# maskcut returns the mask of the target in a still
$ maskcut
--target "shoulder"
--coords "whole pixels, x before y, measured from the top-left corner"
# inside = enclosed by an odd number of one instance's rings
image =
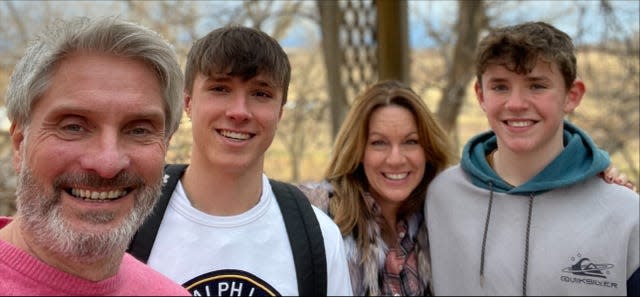
[[[436,175],[434,179],[431,182],[429,186],[429,190],[444,186],[448,186],[448,185],[457,183],[466,182],[468,178],[467,178],[465,173],[459,163],[448,168]]]
[[[545,203],[540,203],[538,207],[558,209],[560,207],[571,208],[571,211],[584,214],[588,214],[588,218],[592,220],[601,219],[614,226],[619,230],[630,228],[637,228],[639,219],[639,213],[640,203],[638,193],[635,192],[624,186],[608,183],[598,176],[592,177],[565,187],[561,187],[539,195]]]
[[[336,224],[328,215],[317,207],[312,205],[313,210],[319,224],[327,252],[327,255],[334,254],[343,248],[343,238],[338,226]]]
[[[435,176],[434,181],[437,180],[443,180],[459,178],[464,174],[464,170],[462,168],[460,164],[456,164],[447,168]]]
[[[270,180],[273,186],[275,183],[286,184],[286,186],[299,189],[304,196],[302,199],[308,199],[311,204],[308,204],[311,208],[320,227],[321,231],[326,243],[336,240],[341,240],[341,237],[339,229],[332,219],[327,215],[326,211],[328,203],[328,191],[326,190],[326,186],[321,185],[321,183],[306,183],[302,185],[297,185]],[[279,187],[272,187],[273,195],[277,198],[278,194],[276,189],[274,189]],[[325,205],[324,209],[321,208]]]
[[[305,195],[312,205],[317,207],[324,212],[328,214],[328,206],[330,197],[332,190],[331,184],[325,181],[319,182],[305,182],[297,185],[298,189],[300,189]]]
[[[633,205],[638,206],[639,202],[639,195],[634,191],[622,185],[608,183],[599,176],[594,176],[584,181],[577,183],[570,187],[572,191],[580,191],[582,194],[598,198],[607,200],[610,202],[627,206],[631,206]]]
[[[638,218],[638,208],[640,205],[640,201],[638,193],[622,185],[608,183],[598,176],[594,176],[582,182],[572,185],[569,190],[578,192],[581,197],[590,197],[593,199],[599,200],[609,208],[615,208],[630,214]]]
[[[169,189],[173,190],[186,170],[189,164],[165,164],[164,168],[163,181],[162,180],[164,191]]]
[[[313,210],[324,235],[325,234],[335,234],[341,237],[340,232],[338,227],[332,219],[323,211],[314,205],[312,205]]]
[[[177,163],[175,164],[171,163],[169,164],[165,164],[164,167],[164,172],[167,174],[180,175],[184,174],[183,173],[189,165],[190,164],[181,163]]]
[[[127,286],[130,286],[133,291],[129,293],[138,294],[142,293],[148,295],[158,296],[162,295],[173,296],[189,296],[190,294],[186,289],[159,272],[139,261],[129,254],[125,253],[122,263],[121,270],[122,275],[126,282]]]

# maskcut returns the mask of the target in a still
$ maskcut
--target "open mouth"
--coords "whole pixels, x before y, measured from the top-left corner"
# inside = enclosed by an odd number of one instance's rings
[[[394,180],[401,180],[406,178],[409,174],[410,173],[407,172],[403,173],[383,173],[383,177],[384,175],[387,179]]]
[[[535,122],[530,120],[508,120],[504,122],[509,126],[519,128],[531,126],[536,123]]]
[[[83,189],[71,188],[66,190],[67,193],[77,198],[87,201],[111,201],[116,200],[125,196],[133,190],[129,189],[111,190],[105,191],[87,190]]]
[[[218,133],[226,138],[227,138],[238,141],[246,140],[250,139],[253,135],[248,133],[237,132],[226,130],[218,130]]]

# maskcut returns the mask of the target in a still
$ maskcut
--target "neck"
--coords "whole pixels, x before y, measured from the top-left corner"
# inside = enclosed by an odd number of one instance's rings
[[[380,203],[380,200],[377,201],[380,207],[381,214],[387,226],[388,230],[387,235],[383,235],[384,239],[390,247],[395,247],[397,244],[397,217],[399,206],[399,204],[384,203]]]
[[[205,165],[201,161],[190,164],[181,180],[185,191],[193,207],[211,215],[224,216],[236,215],[244,212],[250,209],[258,203],[260,199],[262,191],[262,172],[261,168],[252,170],[250,169],[237,174],[228,172],[221,168],[211,168]]]
[[[124,253],[124,249],[120,252],[113,252],[108,256],[99,258],[83,259],[71,258],[59,255],[45,246],[40,246],[32,239],[33,237],[30,232],[21,227],[20,219],[18,215],[12,222],[0,230],[0,239],[5,241],[26,252],[35,258],[57,269],[90,281],[101,281],[114,276],[118,272]]]
[[[500,149],[500,144],[493,154],[492,166],[498,175],[510,184],[517,187],[527,182],[539,173],[557,157],[561,152],[563,148],[562,144],[558,146],[550,146],[540,150],[523,154],[511,151],[507,149]]]

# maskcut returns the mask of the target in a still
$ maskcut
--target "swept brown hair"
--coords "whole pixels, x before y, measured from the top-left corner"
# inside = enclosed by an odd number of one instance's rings
[[[546,62],[557,64],[562,74],[566,88],[570,89],[577,76],[577,65],[574,46],[569,35],[549,24],[542,22],[527,22],[521,24],[494,29],[478,45],[476,56],[476,74],[478,82],[482,83],[482,75],[489,65],[501,65],[513,72],[520,74],[529,74],[540,59]]]
[[[257,29],[235,25],[229,25],[214,30],[196,41],[192,46],[188,54],[185,69],[185,90],[188,94],[192,94],[194,80],[198,73],[208,76],[215,74],[224,74],[248,80],[260,74],[264,74],[273,81],[276,86],[282,88],[283,96],[282,106],[286,103],[291,74],[291,68],[288,56],[276,39]]]

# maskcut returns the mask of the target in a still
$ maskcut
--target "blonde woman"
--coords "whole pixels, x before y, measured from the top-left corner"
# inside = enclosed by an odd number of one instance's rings
[[[397,81],[384,81],[372,85],[354,102],[336,138],[332,157],[325,175],[325,182],[318,184],[305,184],[300,186],[314,204],[327,211],[338,225],[344,237],[354,295],[422,295],[429,292],[430,267],[427,234],[422,212],[427,188],[434,176],[454,162],[455,156],[445,133],[421,98],[407,86]]]

